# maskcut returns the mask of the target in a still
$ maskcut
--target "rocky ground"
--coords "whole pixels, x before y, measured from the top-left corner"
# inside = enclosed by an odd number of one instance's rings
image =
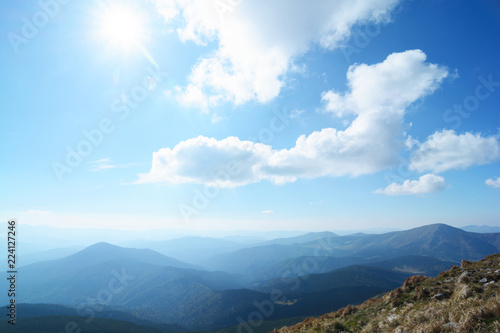
[[[357,306],[348,306],[335,312],[324,315],[318,318],[309,318],[296,325],[275,330],[274,333],[309,332],[388,332],[407,333],[420,332],[424,333],[453,332],[500,332],[500,254],[493,254],[478,262],[462,261],[461,267],[453,266],[450,270],[442,272],[437,278],[430,278],[423,276],[413,276],[407,279],[402,286],[378,298],[373,298]]]

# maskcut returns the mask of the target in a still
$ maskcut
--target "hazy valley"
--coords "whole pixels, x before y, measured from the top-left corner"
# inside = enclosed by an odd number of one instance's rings
[[[342,236],[329,232],[310,233],[249,243],[210,237],[183,237],[162,241],[125,241],[130,246],[120,246],[102,242],[96,243],[79,250],[77,245],[71,248],[74,253],[64,256],[70,248],[62,248],[58,259],[42,260],[44,253],[50,258],[59,249],[50,249],[39,254],[39,261],[19,267],[20,288],[17,300],[19,311],[18,321],[30,326],[34,320],[42,327],[66,320],[83,325],[91,332],[110,319],[134,323],[135,327],[116,321],[112,326],[126,325],[133,332],[136,326],[147,332],[176,332],[189,330],[236,331],[243,328],[261,331],[295,323],[309,316],[318,316],[351,304],[358,304],[398,287],[411,275],[435,276],[464,260],[478,260],[490,254],[500,252],[500,233],[479,233],[469,232],[442,224],[435,224],[407,230],[378,234],[360,233]],[[57,320],[53,317],[64,316],[68,318]],[[2,303],[7,304],[5,296]]]

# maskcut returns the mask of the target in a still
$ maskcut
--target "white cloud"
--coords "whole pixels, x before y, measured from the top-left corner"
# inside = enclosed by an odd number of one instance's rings
[[[109,169],[116,168],[117,166],[118,165],[111,164],[111,159],[109,158],[103,158],[89,163],[91,166],[90,171],[92,171],[94,172]]]
[[[111,159],[109,158],[104,158],[97,160],[90,163],[98,164],[103,163],[110,163],[111,161]]]
[[[442,191],[446,185],[444,178],[433,174],[427,174],[422,176],[417,180],[409,181],[411,180],[406,180],[401,184],[393,183],[389,185],[384,189],[379,189],[374,193],[380,193],[388,195],[410,195],[430,193]]]
[[[92,166],[90,166],[90,171],[95,172],[110,169],[131,167],[132,166],[137,164],[135,163],[123,164],[121,165],[113,164],[111,159],[109,158],[104,158],[91,162],[88,163]]]
[[[324,176],[354,176],[374,173],[396,164],[399,151],[404,145],[402,126],[405,108],[418,99],[433,92],[447,75],[447,69],[434,64],[426,63],[425,54],[418,49],[404,52],[391,54],[384,62],[373,65],[358,65],[350,67],[347,84],[351,91],[342,95],[335,93],[336,101],[357,117],[345,130],[326,128],[298,138],[294,147],[289,149],[275,150],[269,145],[247,141],[242,141],[236,137],[231,137],[221,140],[201,136],[181,142],[172,148],[163,148],[153,154],[152,168],[149,173],[141,174],[138,183],[162,182],[171,184],[182,183],[201,183],[223,187],[233,187],[266,180],[279,184],[292,182],[299,178],[314,178]],[[339,108],[327,103],[326,109],[333,112]]]
[[[272,210],[265,210],[261,212],[264,214],[272,214],[275,212]]]
[[[164,182],[172,184],[181,183],[201,183],[223,187],[232,187],[257,182],[266,177],[263,168],[272,153],[271,147],[260,143],[255,143],[248,141],[242,141],[236,137],[231,137],[221,140],[199,136],[179,143],[173,148],[163,148],[153,154],[153,160],[151,169],[149,173],[140,175],[138,183]]]
[[[493,188],[500,188],[500,177],[495,178],[497,179],[490,178],[485,181],[486,182],[484,183]]]
[[[457,135],[454,130],[443,130],[434,133],[427,138],[427,141],[420,145],[413,155],[410,161],[410,169],[421,172],[426,171],[431,171],[435,173],[443,172],[452,169],[465,169],[471,166],[491,163],[500,157],[500,149],[497,135],[486,137],[468,132],[463,134]]]
[[[298,109],[293,109],[290,115],[291,120],[292,119],[296,119],[301,117],[301,115],[306,111]]]
[[[448,70],[437,65],[426,63],[426,54],[420,50],[412,50],[400,53],[394,53],[388,56],[384,62],[373,65],[362,64],[350,66],[347,75],[348,83],[352,90],[345,94],[340,94],[331,90],[322,94],[322,99],[325,103],[325,111],[333,113],[336,117],[341,117],[348,113],[359,115],[370,113],[387,111],[401,114],[407,106],[420,98],[433,92],[437,89],[442,81],[448,74]]]
[[[38,210],[29,209],[28,211],[21,213],[24,215],[28,215],[32,216],[39,215],[37,216],[46,215],[50,215],[54,213],[50,211]]]
[[[349,37],[353,25],[371,22],[381,23],[390,21],[390,13],[401,0],[318,0],[314,1],[290,0],[213,1],[199,0],[153,0],[159,12],[168,23],[180,14],[185,25],[177,30],[181,40],[186,41],[190,40],[201,45],[213,40],[218,43],[218,48],[209,56],[201,59],[193,68],[188,85],[181,90],[180,101],[187,105],[198,106],[205,110],[223,101],[230,101],[238,105],[253,100],[264,103],[276,97],[285,84],[286,74],[292,71],[300,70],[301,66],[294,64],[294,60],[304,54],[314,45],[327,49],[334,49]]]

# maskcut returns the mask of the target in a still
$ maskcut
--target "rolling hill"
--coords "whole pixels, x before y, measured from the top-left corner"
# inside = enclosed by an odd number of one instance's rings
[[[19,274],[22,278],[22,291],[18,296],[18,303],[47,303],[65,305],[73,311],[40,314],[59,316],[83,316],[98,312],[101,317],[132,322],[137,325],[151,327],[150,323],[161,324],[168,328],[175,324],[194,330],[217,330],[244,322],[259,308],[259,304],[268,304],[273,310],[263,319],[269,322],[288,318],[319,315],[353,303],[357,304],[398,286],[411,274],[435,275],[462,259],[473,260],[499,250],[500,234],[483,234],[470,232],[440,224],[436,224],[408,230],[375,235],[361,234],[339,236],[329,232],[307,234],[287,239],[276,239],[264,244],[244,245],[225,240],[204,238],[187,238],[155,243],[166,251],[188,251],[187,256],[195,256],[197,252],[205,252],[202,268],[162,254],[150,249],[125,248],[105,243],[97,243],[64,258],[27,265],[19,268]]]
[[[423,275],[433,277],[455,265],[459,264],[459,262],[443,260],[427,256],[412,255],[408,256],[404,256],[379,262],[372,263],[366,265],[382,268],[389,269],[393,271],[415,275]]]
[[[27,303],[47,303],[73,305],[78,305],[79,309],[78,314],[93,313],[95,308],[101,308],[96,303],[122,309],[129,312],[138,313],[145,319],[156,322],[185,324],[192,327],[205,326],[223,319],[229,312],[251,307],[254,300],[259,298],[259,293],[245,289],[240,277],[223,272],[208,272],[194,269],[175,267],[188,265],[150,250],[142,250],[123,248],[100,242],[66,258],[24,266],[19,269],[19,273],[23,278],[23,291],[18,298],[18,302]],[[237,291],[225,291],[233,288]],[[227,325],[234,324],[228,321]]]
[[[280,262],[289,259],[302,256],[313,256],[315,252],[315,248],[311,246],[293,245],[285,245],[273,244],[271,245],[259,246],[243,249],[229,253],[221,254],[212,257],[206,260],[203,265],[206,269],[220,270],[232,273],[244,275],[252,279],[261,279],[261,270]]]
[[[111,319],[133,323],[143,327],[154,328],[162,332],[185,332],[187,329],[179,325],[171,324],[160,324],[150,321],[144,319],[131,313],[122,311],[114,310],[107,306],[103,306],[99,311],[95,311],[92,316],[87,315],[85,318],[88,322],[90,318]],[[16,305],[17,311],[17,319],[24,322],[26,319],[34,317],[46,317],[50,316],[55,317],[78,317],[78,310],[71,307],[54,304],[30,304],[22,303]],[[40,319],[36,319],[40,322]]]
[[[375,286],[379,288],[389,290],[401,284],[411,274],[406,274],[382,268],[365,266],[357,265],[359,266],[350,266],[338,269],[327,273],[307,275],[288,279],[275,279],[268,281],[259,287],[259,291],[270,292],[273,290],[281,290],[285,295],[290,294],[318,292],[336,288],[360,287],[365,286]]]
[[[29,265],[20,269],[23,279],[23,291],[17,302],[64,304],[70,307],[80,316],[93,314],[97,312],[108,313],[116,319],[123,319],[141,324],[137,318],[150,322],[166,324],[175,323],[191,329],[216,329],[238,324],[238,318],[245,318],[256,309],[256,304],[263,304],[271,299],[271,290],[246,290],[243,277],[219,271],[212,272],[169,266],[173,265],[180,266],[179,262],[152,251],[123,248],[103,243],[98,243],[66,258]],[[394,287],[394,280],[401,280],[400,273],[373,267],[350,267],[338,272],[315,275],[304,280],[301,288],[294,290],[285,288],[286,281],[273,281],[276,288],[282,289],[284,298],[273,303],[273,312],[268,319],[279,319],[307,315],[313,315],[334,309],[353,302],[359,302]],[[117,314],[116,309],[131,316]],[[65,312],[55,313],[59,315],[69,315]]]

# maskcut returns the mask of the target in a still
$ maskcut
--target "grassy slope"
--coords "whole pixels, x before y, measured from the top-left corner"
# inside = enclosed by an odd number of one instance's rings
[[[463,261],[461,267],[455,266],[434,278],[429,278],[422,276],[415,276],[408,278],[402,286],[377,299],[373,298],[356,307],[350,306],[318,318],[309,318],[302,322],[293,326],[280,328],[276,333],[309,332],[409,332],[498,332],[500,325],[500,254],[495,254],[477,262]]]

